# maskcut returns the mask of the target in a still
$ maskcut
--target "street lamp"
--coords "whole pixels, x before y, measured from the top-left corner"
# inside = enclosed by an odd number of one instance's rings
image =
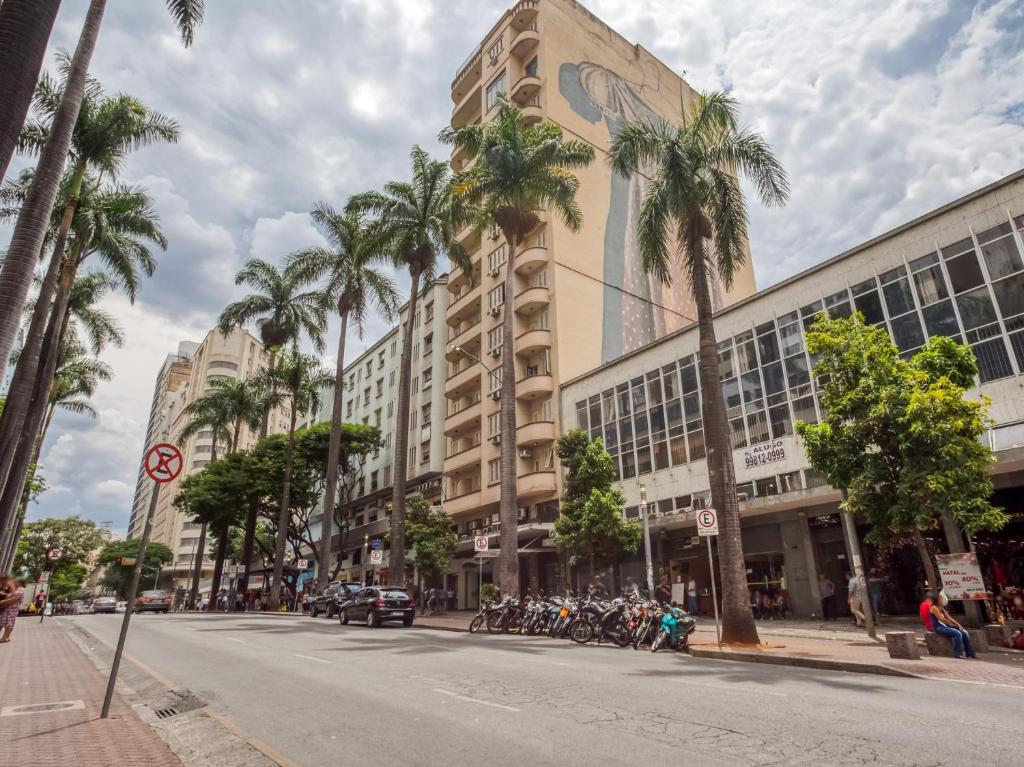
[[[496,377],[500,384],[499,369],[488,366],[481,358],[465,349],[461,345],[449,344],[449,350],[457,352],[466,356],[478,363],[486,369],[492,377]]]
[[[645,485],[641,484],[640,489],[640,505],[642,518],[645,552],[646,574],[649,595],[654,595],[654,580],[652,564],[652,559],[647,501],[647,490]]]

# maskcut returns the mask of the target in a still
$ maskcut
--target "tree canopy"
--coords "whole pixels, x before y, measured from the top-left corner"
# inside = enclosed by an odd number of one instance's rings
[[[90,553],[99,548],[103,542],[103,537],[95,522],[74,515],[63,519],[49,518],[27,523],[23,527],[17,550],[13,571],[23,573],[36,581],[44,570],[56,571],[65,566],[84,563]],[[52,561],[47,560],[47,552],[59,548],[62,554],[58,560]]]
[[[120,599],[127,599],[134,568],[134,565],[118,565],[116,561],[118,557],[137,559],[141,544],[139,539],[110,541],[101,550],[98,557],[98,563],[105,567],[103,586],[115,590]],[[146,556],[139,582],[139,591],[154,588],[161,567],[173,560],[173,555],[169,547],[157,542],[151,541],[147,543]]]
[[[451,529],[451,519],[444,511],[436,507],[432,507],[420,496],[413,496],[408,499],[406,511],[406,542],[414,551],[412,558],[414,564],[418,571],[427,577],[435,577],[447,572],[454,556],[458,539]]]

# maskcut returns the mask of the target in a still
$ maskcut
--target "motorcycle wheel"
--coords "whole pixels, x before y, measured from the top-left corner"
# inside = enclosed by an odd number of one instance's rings
[[[484,615],[478,615],[474,617],[469,626],[469,633],[477,633],[484,623]]]
[[[594,632],[593,626],[587,622],[582,620],[578,620],[569,626],[569,638],[573,641],[579,644],[585,644],[593,638]]]
[[[505,630],[510,634],[517,635],[523,632],[523,626],[522,617],[518,614],[510,614],[505,621]]]
[[[653,653],[660,649],[664,642],[667,635],[666,631],[659,631],[657,635],[651,645],[651,652]]]
[[[615,644],[620,648],[624,648],[630,644],[631,640],[631,635],[627,627],[621,626],[614,633],[610,634]]]
[[[504,620],[505,616],[503,612],[489,614],[486,619],[486,622],[488,633],[495,634],[503,633],[504,627]]]

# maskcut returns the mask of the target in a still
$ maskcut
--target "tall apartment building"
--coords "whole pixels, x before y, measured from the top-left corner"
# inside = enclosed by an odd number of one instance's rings
[[[858,310],[867,321],[887,331],[904,356],[915,353],[930,336],[942,335],[970,345],[980,367],[976,386],[967,397],[989,397],[992,423],[986,439],[993,450],[994,503],[1011,516],[1004,530],[971,536],[985,574],[998,570],[1002,587],[1024,587],[1024,320],[1024,174],[1024,169],[832,258],[717,313],[719,375],[730,427],[742,526],[745,567],[751,592],[782,594],[796,616],[822,616],[817,573],[825,573],[837,586],[836,608],[846,612],[844,572],[851,566],[839,518],[841,495],[809,463],[794,429],[795,421],[816,422],[822,417],[819,386],[806,345],[806,331],[820,312],[843,318]],[[699,344],[697,327],[688,327],[563,384],[559,398],[563,422],[603,439],[613,458],[630,517],[637,517],[644,487],[649,504],[655,571],[670,575],[677,595],[690,577],[696,581],[705,614],[711,610],[710,568],[703,540],[697,537],[696,511],[711,505],[701,410],[701,386],[696,369]],[[876,568],[884,614],[913,611],[919,603],[920,559],[914,545],[899,537],[885,545],[864,545],[867,567]],[[622,566],[623,573],[643,581],[643,554]],[[923,532],[937,553],[947,546],[942,529]]]
[[[182,451],[184,465],[181,475],[162,487],[154,515],[151,539],[169,547],[175,556],[160,574],[160,587],[171,589],[188,586],[196,555],[200,525],[190,521],[172,505],[183,479],[209,463],[212,452],[212,431],[202,431],[186,441],[178,437],[189,421],[184,411],[188,405],[208,392],[214,381],[227,378],[243,380],[257,374],[267,363],[267,353],[259,340],[245,330],[236,329],[226,336],[214,329],[198,344],[190,344],[194,348],[188,357],[181,356],[165,364],[158,379],[146,448],[158,441],[169,441]],[[130,537],[140,536],[153,484],[142,472],[134,506]],[[289,414],[286,403],[271,413],[268,431],[272,434],[287,430]],[[239,441],[239,449],[247,449],[257,442],[258,432],[243,425]],[[208,540],[204,558],[203,577],[212,576],[212,548]],[[163,385],[164,371],[175,386]],[[226,450],[228,445],[218,444],[218,451]]]
[[[335,526],[332,550],[344,552],[342,578],[369,582],[374,575],[366,561],[365,549],[374,538],[382,538],[389,529],[389,510],[395,478],[393,474],[395,423],[405,321],[408,317],[407,305],[401,308],[399,323],[345,368],[342,422],[359,423],[379,427],[384,444],[381,449],[367,458],[350,477],[345,478],[345,498],[351,511],[349,525],[340,530]],[[444,456],[444,434],[441,428],[446,404],[442,375],[445,367],[447,276],[443,273],[421,290],[414,326],[411,374],[407,492],[420,494],[432,504],[441,503],[441,478]],[[324,390],[316,419],[320,421],[330,421],[334,393],[332,387]],[[385,550],[383,561],[375,573],[378,579],[387,579],[388,554]],[[313,576],[312,568],[300,577],[300,583]],[[319,520],[313,531],[313,539],[319,539]]]
[[[459,239],[473,258],[473,277],[455,269],[449,282],[447,395],[446,507],[461,538],[460,557],[472,555],[470,538],[477,533],[497,535],[499,492],[499,380],[487,369],[500,367],[501,354],[515,354],[517,403],[518,484],[522,587],[556,586],[558,561],[553,548],[543,545],[557,512],[560,481],[553,455],[554,442],[561,429],[556,398],[561,383],[690,323],[696,313],[684,278],[667,288],[642,270],[635,233],[638,207],[649,181],[642,177],[626,179],[613,174],[604,159],[612,134],[627,120],[661,117],[677,123],[681,106],[697,96],[687,84],[643,47],[626,40],[573,0],[521,0],[501,17],[456,75],[451,88],[454,127],[492,120],[502,95],[520,107],[529,122],[549,120],[562,126],[566,136],[593,144],[597,156],[592,166],[578,171],[584,227],[576,234],[552,217],[546,217],[519,247],[515,264],[508,264],[503,238],[465,228]],[[712,294],[717,308],[741,299],[756,290],[749,257],[729,291],[717,284]],[[458,593],[460,606],[476,604],[478,573],[469,577],[465,558],[455,565],[447,586]],[[502,313],[515,312],[515,348],[501,349]],[[517,273],[515,296],[504,296],[504,270],[511,268]],[[457,171],[475,160],[460,150],[453,152],[450,163]]]

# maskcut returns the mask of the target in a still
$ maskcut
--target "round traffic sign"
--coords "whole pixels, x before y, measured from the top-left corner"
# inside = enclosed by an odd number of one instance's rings
[[[379,549],[375,549],[370,552],[370,564],[381,564],[383,560],[383,551]]]
[[[378,550],[383,548],[383,540],[379,538],[374,538],[370,543],[371,549]]]
[[[158,483],[164,483],[172,481],[181,473],[183,466],[183,458],[178,448],[171,444],[164,443],[156,445],[149,450],[145,457],[144,467],[147,474],[152,480]]]
[[[56,547],[47,551],[47,559],[51,561],[59,560],[62,556],[63,552],[61,548],[56,548]]]
[[[487,536],[482,535],[474,537],[474,548],[476,552],[481,552],[488,551],[489,547],[489,540]]]

